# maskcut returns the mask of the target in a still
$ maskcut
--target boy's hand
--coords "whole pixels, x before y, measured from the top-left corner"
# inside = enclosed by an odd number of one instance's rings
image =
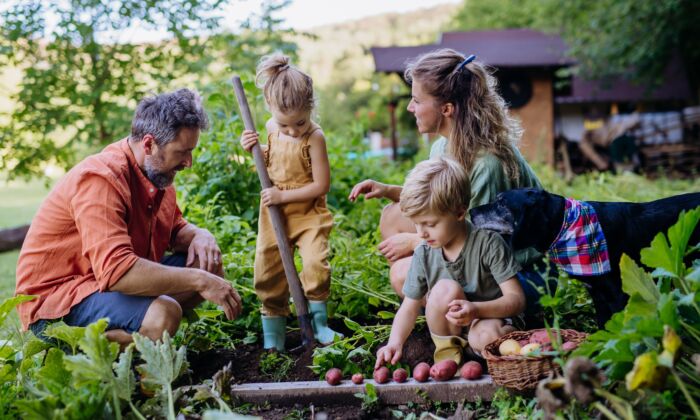
[[[385,364],[396,364],[401,359],[402,353],[402,345],[398,345],[390,343],[380,348],[377,352],[377,358],[374,369],[376,369]]]
[[[458,326],[469,326],[473,320],[479,318],[478,309],[476,305],[470,301],[457,299],[450,302],[448,306],[448,311],[445,317],[451,323]]]
[[[258,143],[258,133],[254,131],[250,130],[244,130],[240,139],[240,143],[243,148],[248,152],[250,152],[253,146]]]
[[[277,188],[278,187],[272,187],[261,190],[261,200],[264,205],[268,206],[281,204],[283,203],[282,198],[282,191]]]

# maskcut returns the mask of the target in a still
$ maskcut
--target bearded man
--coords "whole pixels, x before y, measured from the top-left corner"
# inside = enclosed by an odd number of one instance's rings
[[[198,142],[200,131],[207,129],[208,121],[199,96],[189,89],[181,90],[146,98],[139,103],[132,121],[131,135],[106,147],[102,152],[87,158],[71,169],[49,194],[33,219],[18,260],[16,294],[36,295],[37,299],[21,304],[19,310],[22,325],[41,337],[48,324],[61,319],[69,325],[85,326],[101,318],[109,318],[106,338],[124,345],[132,341],[131,333],[136,332],[156,340],[167,330],[172,336],[178,328],[184,310],[194,307],[204,299],[221,306],[229,320],[241,314],[241,300],[235,289],[223,277],[221,253],[212,234],[185,221],[176,202],[176,193],[172,183],[177,172],[192,165],[192,153]]]

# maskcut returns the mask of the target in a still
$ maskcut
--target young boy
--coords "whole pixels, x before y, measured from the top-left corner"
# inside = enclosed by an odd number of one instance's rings
[[[435,345],[434,362],[451,359],[461,365],[463,353],[469,346],[477,356],[488,343],[517,328],[512,324],[525,309],[525,297],[516,275],[520,269],[505,241],[497,233],[475,228],[466,218],[470,196],[469,177],[458,162],[444,157],[419,163],[407,176],[400,198],[401,212],[415,224],[418,233],[424,241],[415,249],[411,265],[403,290],[405,297],[395,317],[388,343],[377,351],[376,368],[386,363],[396,364],[400,359],[404,342],[414,327],[425,297],[425,316]]]

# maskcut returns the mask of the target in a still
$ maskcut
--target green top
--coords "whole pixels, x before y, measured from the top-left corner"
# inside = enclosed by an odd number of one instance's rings
[[[500,159],[491,153],[487,152],[480,152],[475,161],[470,176],[471,198],[469,208],[473,208],[482,205],[494,202],[498,193],[517,188],[537,188],[542,189],[542,185],[532,169],[525,160],[518,149],[514,148],[515,155],[519,165],[519,179],[517,183],[512,182],[506,174]],[[533,248],[515,251],[515,256],[518,262],[524,265],[531,263],[543,256]],[[430,159],[435,158],[446,154],[447,140],[444,136],[435,141],[430,150]]]
[[[414,251],[410,269],[403,287],[403,292],[406,297],[419,300],[441,279],[453,279],[461,285],[469,301],[487,301],[496,299],[502,296],[499,284],[515,276],[522,269],[515,259],[510,248],[498,233],[482,229],[477,229],[467,220],[467,238],[458,257],[452,262],[445,259],[441,248],[433,248],[422,242]]]

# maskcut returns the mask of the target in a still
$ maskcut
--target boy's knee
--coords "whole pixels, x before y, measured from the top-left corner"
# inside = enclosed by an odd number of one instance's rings
[[[154,340],[160,339],[164,331],[168,331],[171,337],[176,333],[182,319],[183,311],[179,303],[174,299],[168,296],[161,295],[152,302],[147,311],[139,331],[142,334]]]
[[[464,299],[465,297],[464,292],[461,285],[455,281],[450,279],[442,279],[435,284],[431,290],[428,299],[428,304],[432,306],[438,306],[446,308],[449,303],[456,299]]]

